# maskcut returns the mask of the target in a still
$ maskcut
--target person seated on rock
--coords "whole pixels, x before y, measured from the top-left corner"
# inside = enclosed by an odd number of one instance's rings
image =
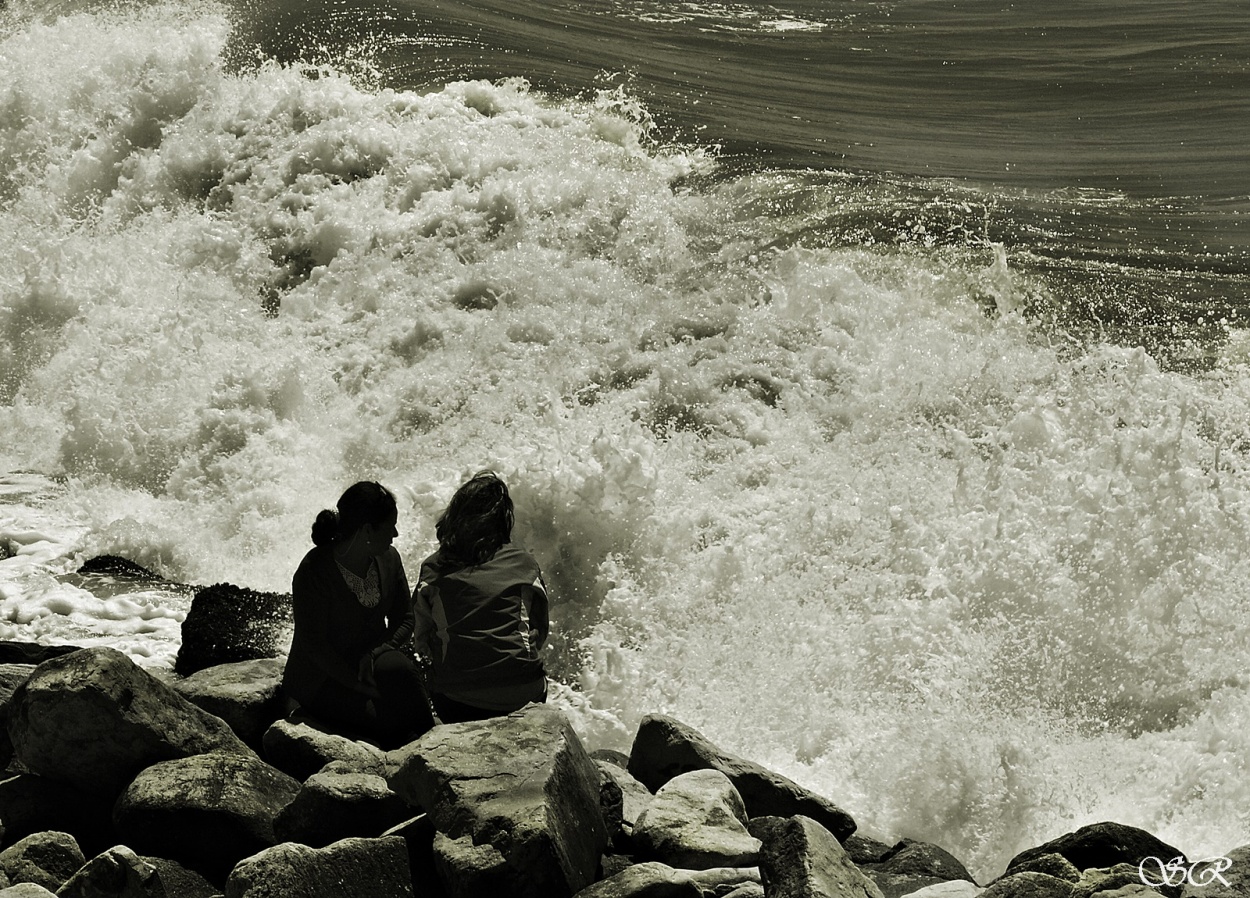
[[[292,592],[294,633],[283,676],[284,691],[309,715],[335,729],[374,740],[385,749],[401,745],[433,726],[433,720],[419,669],[410,651],[415,619],[403,564],[392,542],[397,535],[397,506],[393,494],[379,483],[361,481],[348,488],[338,500],[337,509],[320,511],[312,528],[314,547],[305,556],[294,575]]]
[[[414,599],[417,618],[415,640],[418,653],[429,662],[428,688],[435,712],[443,723],[483,719],[508,714],[531,702],[545,702],[548,682],[538,652],[548,634],[548,596],[538,563],[527,551],[510,541],[514,520],[514,506],[505,483],[493,473],[481,472],[460,487],[435,525],[439,549],[422,563]]]

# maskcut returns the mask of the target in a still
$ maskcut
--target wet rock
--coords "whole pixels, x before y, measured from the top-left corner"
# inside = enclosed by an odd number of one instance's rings
[[[746,811],[741,798],[728,777],[718,770],[695,770],[678,776],[661,787],[637,821],[633,834],[633,841],[643,853],[675,868],[692,869],[752,866],[759,862],[760,841],[748,832]]]
[[[910,898],[977,898],[983,893],[984,889],[972,882],[961,880],[951,880],[924,887],[910,894]]]
[[[404,839],[396,835],[375,839],[353,838],[319,849],[293,843],[284,843],[265,850],[239,863],[230,874],[225,887],[225,898],[409,898],[414,895]]]
[[[299,783],[251,755],[216,752],[156,764],[142,771],[118,799],[114,818],[122,841],[142,853],[173,859],[206,876],[210,881],[221,882],[237,861],[275,844],[274,819],[299,791]]]
[[[882,898],[879,888],[856,867],[833,834],[816,821],[801,815],[785,819],[773,817],[753,820],[751,829],[762,841],[760,856],[760,871],[766,894],[772,898]]]
[[[10,884],[33,883],[52,891],[59,889],[85,862],[85,858],[77,843],[71,835],[61,832],[45,832],[29,835],[0,853],[0,867]]]
[[[1029,872],[1007,874],[994,881],[981,894],[981,898],[1072,898],[1074,888],[1074,884],[1063,879],[1041,873]]]
[[[222,583],[203,588],[195,594],[189,611],[181,627],[181,643],[174,670],[184,676],[217,665],[279,656],[288,640],[292,624],[290,596],[283,594],[258,592],[228,584]]]
[[[1086,826],[1016,855],[1007,865],[1007,872],[1011,873],[1024,864],[1044,854],[1059,854],[1080,870],[1111,867],[1121,863],[1136,865],[1149,856],[1166,860],[1184,856],[1181,851],[1165,843],[1147,831],[1134,827],[1113,822],[1101,822]]]
[[[701,769],[716,769],[728,776],[740,794],[750,817],[803,815],[814,820],[831,832],[840,842],[849,837],[857,827],[850,815],[828,800],[765,768],[721,751],[698,732],[676,720],[662,715],[647,715],[642,721],[630,752],[629,772],[652,791],[658,790],[667,781],[683,773]]]
[[[651,792],[622,766],[604,761],[595,761],[602,775],[612,780],[621,792],[620,822],[621,828],[626,836],[631,836],[637,819],[650,803],[653,797]]]
[[[436,827],[434,853],[446,888],[451,895],[505,894],[521,898],[558,898],[574,894],[592,882],[608,838],[599,807],[599,773],[563,713],[548,705],[531,705],[505,717],[436,727],[408,746],[390,753],[398,767],[390,779],[391,787],[411,805],[425,809]]]
[[[860,866],[864,873],[877,884],[886,898],[899,898],[924,887],[952,880],[964,880],[976,883],[961,862],[948,852],[938,846],[914,840],[902,840],[877,862]]]
[[[298,780],[305,780],[331,762],[340,761],[353,770],[381,774],[387,771],[386,753],[374,745],[322,730],[306,719],[297,716],[275,722],[266,731],[262,741],[264,758],[272,765]]]
[[[391,790],[382,776],[352,771],[340,762],[333,762],[324,769],[308,778],[290,803],[280,811],[273,825],[278,840],[297,842],[314,847],[322,847],[348,837],[375,837],[411,817],[411,811],[405,802]]]
[[[1207,860],[1196,864],[1182,891],[1182,898],[1250,898],[1250,844],[1228,851],[1225,857]]]
[[[1014,872],[1035,872],[1042,873],[1074,883],[1081,879],[1081,872],[1073,864],[1060,854],[1052,853],[1038,855],[1021,862],[1014,867]]]
[[[661,862],[647,862],[630,866],[618,873],[598,882],[578,893],[576,898],[700,898],[707,895],[725,896],[738,893],[743,887],[750,890],[747,894],[763,894],[758,868],[719,868],[697,871],[677,869]]]
[[[224,664],[202,669],[171,684],[178,693],[200,708],[224,720],[240,739],[255,750],[261,751],[264,732],[284,714],[285,699],[280,689],[284,664],[281,659],[267,658]]]
[[[168,861],[141,857],[126,846],[118,845],[92,858],[70,877],[57,893],[58,898],[211,898],[218,892],[207,880]]]
[[[55,893],[37,884],[31,883],[22,883],[6,888],[0,889],[0,898],[56,898]]]
[[[114,796],[142,769],[156,762],[218,750],[251,753],[223,721],[197,708],[118,651],[110,648],[90,648],[41,663],[10,699],[7,727],[16,757],[29,771],[106,798]]]

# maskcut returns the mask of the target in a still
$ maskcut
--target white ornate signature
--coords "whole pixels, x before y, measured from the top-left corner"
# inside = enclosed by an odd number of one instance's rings
[[[1214,857],[1188,863],[1181,856],[1165,862],[1157,857],[1151,856],[1143,859],[1138,866],[1139,875],[1143,884],[1154,887],[1161,886],[1178,886],[1187,882],[1194,887],[1208,886],[1217,881],[1227,888],[1231,885],[1221,874],[1232,866],[1232,859],[1225,857]]]

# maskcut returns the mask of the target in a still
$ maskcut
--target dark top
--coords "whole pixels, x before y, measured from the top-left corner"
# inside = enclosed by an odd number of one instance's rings
[[[548,603],[539,565],[524,549],[510,543],[501,547],[491,559],[480,565],[469,565],[437,553],[424,560],[414,601],[417,615],[416,647],[432,659],[430,689],[452,696],[469,689],[478,700],[489,701],[491,693],[501,689],[503,698],[517,690],[541,693],[545,683],[545,671],[537,653],[548,632]]]
[[[292,593],[294,624],[294,634],[283,677],[283,686],[289,696],[299,703],[308,703],[328,679],[350,689],[358,684],[360,660],[365,653],[384,644],[397,648],[407,645],[413,633],[414,619],[405,572],[398,553],[393,546],[374,559],[379,568],[380,602],[373,608],[364,607],[345,581],[329,547],[316,547],[307,553],[294,575]]]

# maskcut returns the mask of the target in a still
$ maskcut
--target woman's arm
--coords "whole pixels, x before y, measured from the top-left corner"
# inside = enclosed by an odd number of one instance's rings
[[[412,637],[415,627],[415,615],[412,598],[403,565],[396,550],[391,548],[387,567],[392,569],[388,581],[388,591],[391,603],[387,615],[387,633],[385,641],[379,646],[375,648],[373,653],[375,657],[384,651],[402,647],[408,644]]]
[[[523,589],[522,600],[525,604],[531,633],[531,640],[535,649],[541,648],[549,635],[549,602],[544,582],[540,575],[532,585]]]

